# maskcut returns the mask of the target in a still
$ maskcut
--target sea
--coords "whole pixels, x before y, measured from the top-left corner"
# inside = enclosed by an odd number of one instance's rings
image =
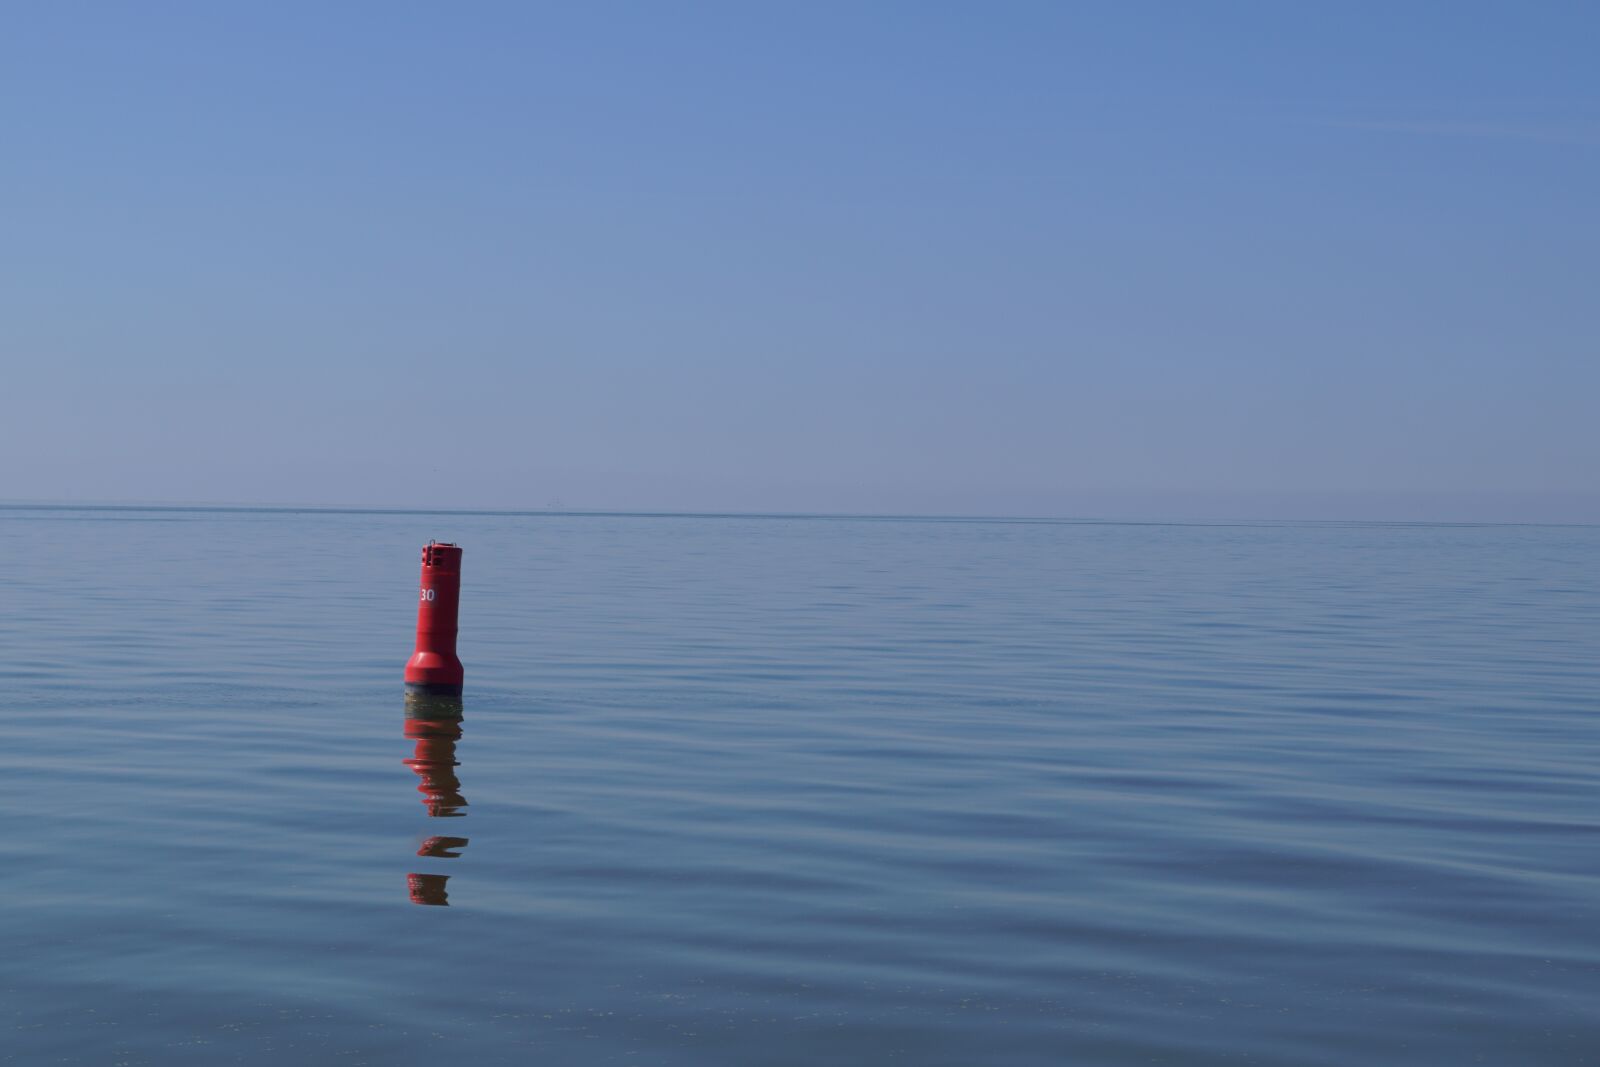
[[[572,514],[10,506],[0,509],[0,812],[0,1063],[35,1065],[1238,1065],[1573,1065],[1600,1063],[1600,534],[1594,526],[1116,522],[806,516]],[[413,647],[421,547],[434,538],[463,546],[460,653],[467,670],[460,737],[423,744],[406,734],[402,668]]]

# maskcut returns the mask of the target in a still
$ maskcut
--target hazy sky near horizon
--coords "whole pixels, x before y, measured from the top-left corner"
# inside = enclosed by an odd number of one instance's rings
[[[1480,518],[1600,518],[1600,262],[1600,5],[1581,3],[212,4],[0,4],[0,359],[5,375],[0,500],[142,500],[441,506],[1069,513],[1157,499],[1330,500],[1482,499]]]

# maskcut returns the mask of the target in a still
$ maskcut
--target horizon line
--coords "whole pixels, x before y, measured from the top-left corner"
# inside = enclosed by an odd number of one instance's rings
[[[87,502],[0,500],[0,511],[126,511],[220,513],[296,513],[370,515],[455,515],[479,517],[581,517],[897,521],[1083,525],[1187,526],[1294,525],[1323,526],[1574,527],[1600,527],[1600,522],[1570,521],[1411,519],[1316,519],[1249,516],[1210,519],[1159,519],[1090,515],[1074,516],[892,512],[839,512],[569,508],[513,508],[374,506],[269,503],[265,504],[198,502],[183,503],[107,501]],[[1199,495],[1356,495],[1371,491],[1347,491],[1325,494],[1318,491],[1291,491],[1281,494],[1258,494],[1245,491],[1173,491]],[[1421,494],[1446,496],[1549,495],[1600,497],[1600,494],[1525,491],[1513,493]],[[1414,495],[1385,491],[1381,495]]]

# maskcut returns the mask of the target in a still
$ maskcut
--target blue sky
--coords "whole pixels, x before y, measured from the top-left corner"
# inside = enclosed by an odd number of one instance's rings
[[[1593,296],[1600,239],[1600,7],[1590,4],[397,4],[64,4],[0,5],[0,362],[6,375],[0,499],[811,511],[1600,520],[1600,302]]]

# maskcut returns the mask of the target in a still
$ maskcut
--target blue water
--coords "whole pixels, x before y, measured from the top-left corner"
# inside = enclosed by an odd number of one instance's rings
[[[5,843],[0,905],[0,1062],[26,1064],[1585,1064],[1600,1056],[1600,528],[1245,524],[1232,526],[655,516],[0,509]],[[451,783],[419,776],[402,725],[401,668],[412,647],[419,547],[432,537],[464,544],[465,717]],[[438,835],[466,839],[455,858],[416,854]]]

